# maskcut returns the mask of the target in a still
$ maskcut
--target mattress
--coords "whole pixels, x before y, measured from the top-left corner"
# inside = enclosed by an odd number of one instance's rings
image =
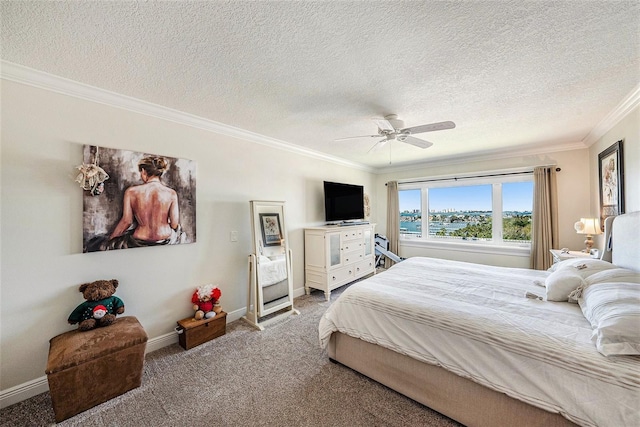
[[[377,275],[351,286],[330,307],[320,320],[319,335],[321,345],[326,346],[332,333],[337,331],[392,350],[424,362],[442,367],[460,376],[524,402],[551,412],[558,413],[575,423],[586,426],[609,426],[640,425],[640,358],[633,356],[606,357],[600,354],[591,340],[592,330],[577,304],[544,301],[525,297],[526,292],[544,295],[544,289],[538,285],[550,274],[543,271],[498,267],[427,258],[410,258]]]
[[[273,285],[286,279],[287,277],[287,271],[286,258],[283,256],[273,258],[269,258],[265,256],[259,256],[259,278],[261,286],[265,287]]]

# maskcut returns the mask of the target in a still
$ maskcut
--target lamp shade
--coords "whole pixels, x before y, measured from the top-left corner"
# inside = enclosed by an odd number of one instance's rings
[[[581,218],[580,221],[575,224],[575,229],[578,234],[586,234],[588,235],[601,234],[600,222],[598,218]]]

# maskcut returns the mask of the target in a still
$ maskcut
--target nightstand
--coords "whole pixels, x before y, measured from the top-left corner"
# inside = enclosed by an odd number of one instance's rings
[[[572,251],[564,252],[559,249],[552,249],[550,251],[553,257],[554,264],[564,260],[576,258],[591,258],[590,254],[580,251]]]

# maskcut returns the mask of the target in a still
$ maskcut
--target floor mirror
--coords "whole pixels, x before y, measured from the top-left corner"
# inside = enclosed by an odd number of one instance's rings
[[[251,222],[253,241],[253,252],[249,256],[248,266],[249,270],[247,312],[243,319],[262,331],[266,325],[284,315],[299,314],[293,305],[292,256],[289,248],[286,224],[285,203],[277,201],[250,201]]]

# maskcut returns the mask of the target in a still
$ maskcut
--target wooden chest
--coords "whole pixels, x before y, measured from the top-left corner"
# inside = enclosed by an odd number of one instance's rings
[[[214,317],[209,319],[196,320],[193,318],[188,318],[180,320],[176,329],[179,335],[179,344],[186,350],[187,350],[223,335],[226,333],[226,319],[227,313],[223,311]]]

